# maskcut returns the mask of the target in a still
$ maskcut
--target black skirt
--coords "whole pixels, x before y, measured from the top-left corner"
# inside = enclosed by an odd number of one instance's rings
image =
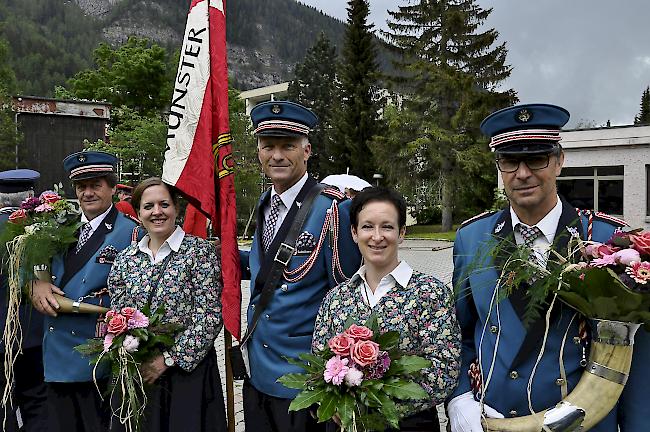
[[[213,432],[223,432],[227,431],[225,408],[215,350],[211,349],[205,359],[191,372],[187,372],[176,366],[169,369],[159,378],[155,385],[147,389],[147,404],[141,426],[142,432],[175,432],[180,431]],[[125,428],[116,417],[112,417],[111,426],[111,432],[124,432]]]

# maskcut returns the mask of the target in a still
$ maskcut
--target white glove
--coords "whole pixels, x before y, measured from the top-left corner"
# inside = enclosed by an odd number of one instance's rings
[[[480,403],[474,400],[473,392],[469,391],[454,398],[449,403],[447,408],[450,425],[452,432],[484,432],[481,422],[481,407]],[[484,413],[486,417],[495,418],[505,418],[502,414],[486,404],[483,404]]]

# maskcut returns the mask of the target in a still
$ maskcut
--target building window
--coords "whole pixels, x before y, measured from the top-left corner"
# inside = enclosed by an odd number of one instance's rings
[[[605,167],[574,167],[564,168],[558,178],[558,192],[576,208],[585,209],[591,209],[612,215],[623,216],[623,188],[624,166],[607,166]],[[648,194],[648,214],[650,214],[650,188]],[[647,173],[650,173],[647,166]]]

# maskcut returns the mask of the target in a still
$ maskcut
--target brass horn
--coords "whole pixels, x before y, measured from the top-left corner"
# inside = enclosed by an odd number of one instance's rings
[[[561,432],[588,431],[602,420],[615,406],[624,388],[630,369],[633,351],[634,336],[641,324],[628,323],[608,320],[593,320],[593,338],[590,351],[589,362],[578,383],[571,393],[554,407],[528,416],[502,419],[483,419],[483,427],[485,431],[494,432]]]
[[[57,312],[70,313],[98,313],[96,314],[106,313],[109,309],[105,307],[73,300],[55,293],[52,294],[60,306]],[[51,283],[51,275],[47,266],[45,264],[40,266],[34,266],[34,275],[41,281]]]

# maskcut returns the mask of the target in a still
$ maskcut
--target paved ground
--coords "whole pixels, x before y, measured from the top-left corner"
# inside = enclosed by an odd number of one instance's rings
[[[400,259],[406,260],[414,269],[436,276],[444,282],[451,283],[453,266],[452,259],[452,243],[443,241],[421,240],[404,240],[399,251]],[[235,381],[235,423],[237,432],[244,431],[243,411],[241,387],[241,381]],[[215,346],[218,354],[223,390],[225,396],[224,350],[223,345],[223,332],[217,339]],[[242,284],[242,322],[245,322],[246,312],[249,300],[249,289],[248,280]],[[443,410],[439,406],[439,412],[443,431],[446,426],[446,420]]]

